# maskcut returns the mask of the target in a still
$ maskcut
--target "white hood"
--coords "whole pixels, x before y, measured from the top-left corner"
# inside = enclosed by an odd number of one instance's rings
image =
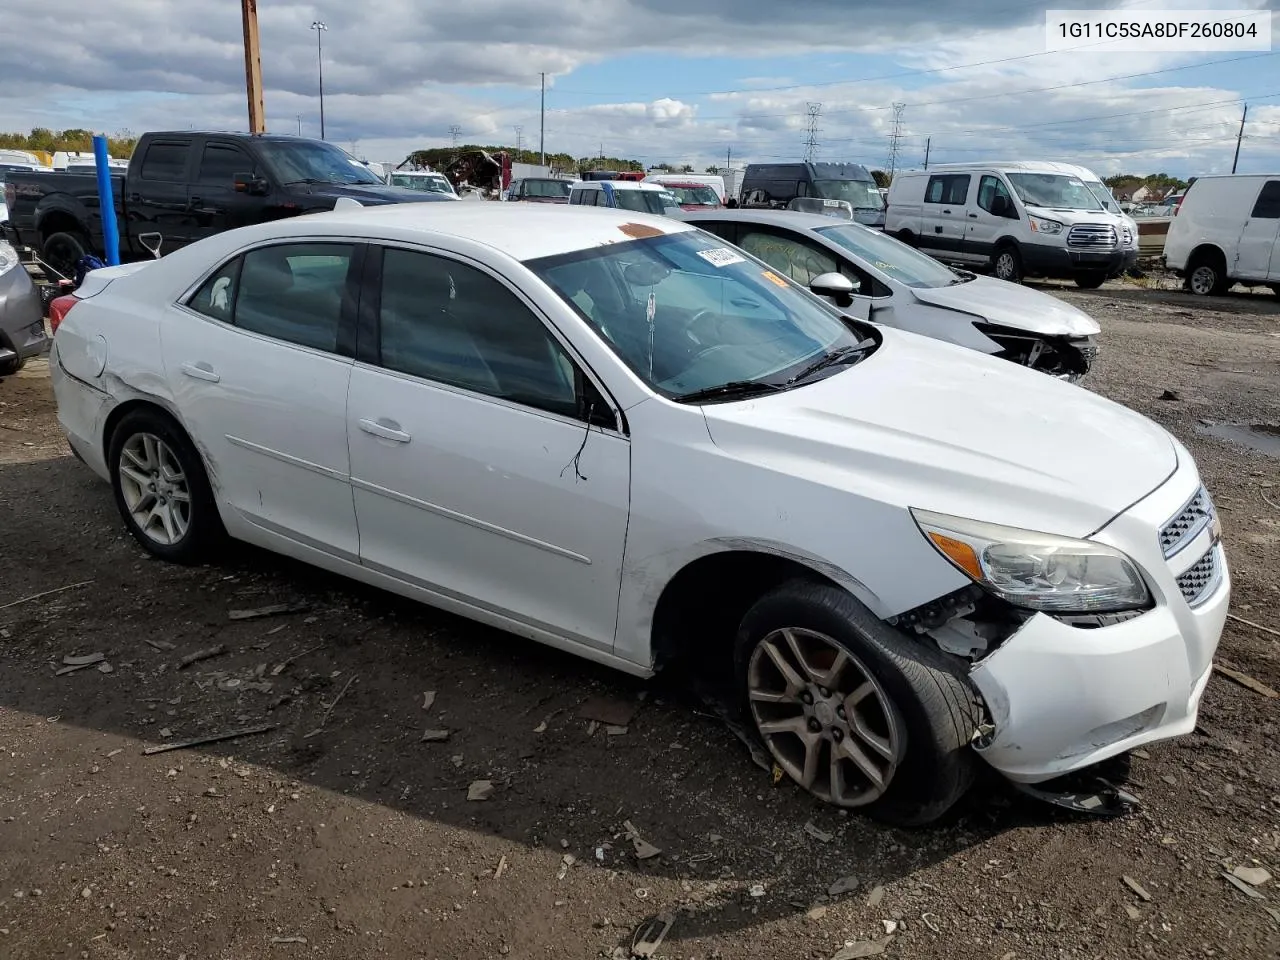
[[[1081,310],[1045,293],[1018,284],[983,276],[978,276],[964,283],[935,288],[912,288],[912,292],[920,302],[976,315],[991,323],[1015,328],[1046,336],[1060,335],[1078,337],[1097,335],[1101,331],[1098,323]]]
[[[1088,391],[1000,359],[903,332],[884,330],[884,345],[866,360],[816,383],[746,401],[703,406],[712,441],[731,456],[889,503],[1068,536],[1088,536],[1166,481],[1179,463],[1171,435],[1152,421]]]

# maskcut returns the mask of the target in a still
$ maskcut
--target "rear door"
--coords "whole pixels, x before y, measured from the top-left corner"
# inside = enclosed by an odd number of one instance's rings
[[[235,191],[234,180],[237,175],[257,175],[261,172],[256,162],[245,149],[234,141],[209,138],[202,145],[195,175],[188,191],[188,199],[191,210],[193,240],[260,221],[266,199]]]
[[[126,180],[127,187],[125,201],[129,224],[128,234],[132,237],[158,232],[162,238],[162,253],[167,253],[192,241],[196,235],[194,220],[188,204],[188,186],[195,164],[194,137],[158,137],[147,142],[134,172],[132,165]]]
[[[1233,277],[1252,280],[1280,279],[1280,260],[1277,255],[1277,241],[1280,236],[1280,179],[1270,179],[1263,183],[1240,235],[1238,247],[1238,257]]]
[[[967,228],[967,211],[966,206],[971,178],[970,174],[938,174],[930,177],[926,188],[923,209],[920,247],[928,251],[953,255],[959,253]]]

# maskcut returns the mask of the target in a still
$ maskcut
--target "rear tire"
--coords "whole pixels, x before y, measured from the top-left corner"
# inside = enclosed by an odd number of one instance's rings
[[[1083,289],[1097,289],[1106,281],[1107,277],[1104,272],[1083,272],[1075,274],[1073,278],[1077,286]]]
[[[964,664],[921,641],[915,641],[878,620],[855,597],[834,586],[799,578],[774,589],[754,604],[741,622],[735,648],[735,674],[745,713],[779,767],[817,798],[901,826],[921,826],[937,820],[965,794],[975,777],[976,756],[969,745],[982,716]],[[789,677],[779,665],[779,658],[791,665]],[[862,762],[846,753],[861,751]],[[879,778],[865,773],[869,763]],[[813,771],[807,786],[803,774]]]
[[[141,408],[125,415],[113,432],[109,446],[107,463],[118,508],[131,535],[150,553],[164,560],[184,564],[195,564],[211,558],[226,536],[203,462],[188,436],[169,415],[152,408]]]
[[[1226,293],[1230,285],[1226,275],[1225,266],[1219,254],[1201,253],[1188,266],[1185,287],[1193,294],[1199,296],[1220,296]]]
[[[1020,255],[1016,247],[1011,245],[1006,245],[998,248],[994,253],[991,266],[993,274],[996,278],[1014,283],[1021,283],[1023,278],[1023,269]]]
[[[917,246],[914,234],[909,230],[903,229],[897,232],[896,237],[899,241],[909,246],[913,247]]]
[[[74,279],[76,263],[90,252],[89,243],[86,237],[78,231],[60,231],[51,234],[43,240],[40,252],[42,259],[61,274],[66,279]]]
[[[26,358],[13,357],[5,361],[0,361],[0,377],[13,376],[22,370],[26,363]]]

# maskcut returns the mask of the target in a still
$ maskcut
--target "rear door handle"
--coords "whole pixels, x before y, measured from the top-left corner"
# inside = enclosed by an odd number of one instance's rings
[[[220,382],[220,376],[206,363],[197,363],[193,364],[188,362],[181,365],[181,369],[184,374],[193,378],[215,383]]]
[[[944,209],[942,212],[949,215],[952,211],[948,209]]]
[[[411,439],[411,435],[400,430],[398,424],[390,420],[375,421],[367,419],[360,419],[357,425],[364,431],[374,436],[402,443],[408,443]]]

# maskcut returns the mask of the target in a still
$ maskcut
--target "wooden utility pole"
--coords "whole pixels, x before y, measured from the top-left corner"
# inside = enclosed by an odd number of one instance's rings
[[[250,133],[258,134],[266,132],[264,103],[259,45],[259,34],[257,16],[257,0],[241,0],[242,10],[249,126]]]
[[[928,137],[926,141],[926,151],[925,151],[923,168],[927,171],[928,167],[931,143],[931,137]]]
[[[1235,175],[1239,157],[1240,148],[1247,117],[1247,105],[1245,103],[1239,129],[1231,173]]]
[[[541,74],[541,96],[540,119],[540,164],[546,166],[545,138],[545,79],[546,75],[543,71]]]

